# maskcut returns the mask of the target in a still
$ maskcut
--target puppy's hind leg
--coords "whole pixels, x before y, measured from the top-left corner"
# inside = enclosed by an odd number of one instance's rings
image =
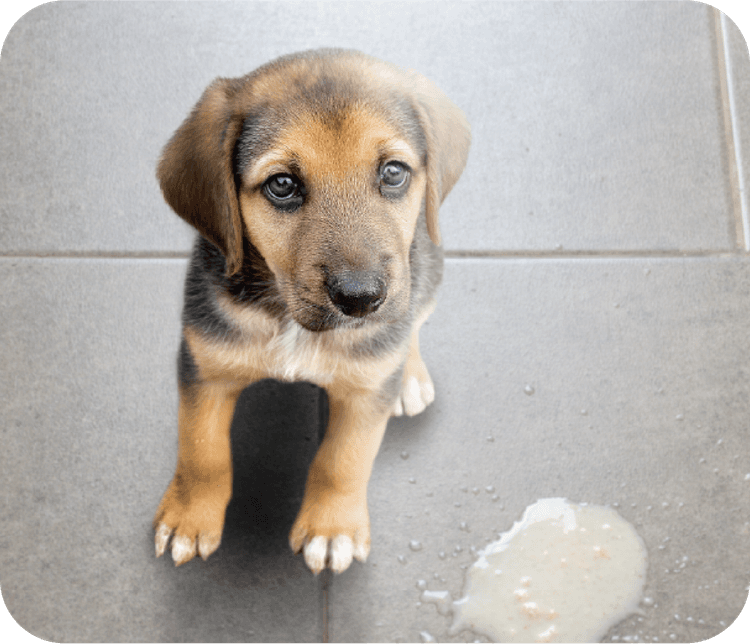
[[[405,365],[401,388],[395,402],[391,416],[414,416],[425,410],[427,406],[433,402],[435,397],[435,391],[433,382],[421,357],[419,346],[419,329],[436,307],[434,300],[422,314],[415,325],[411,337],[407,359]]]

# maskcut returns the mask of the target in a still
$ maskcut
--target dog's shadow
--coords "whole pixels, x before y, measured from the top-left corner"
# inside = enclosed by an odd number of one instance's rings
[[[272,380],[264,380],[243,391],[237,403],[231,429],[233,472],[233,493],[227,509],[221,549],[236,561],[251,561],[260,557],[288,553],[288,534],[302,500],[307,472],[321,439],[327,420],[328,406],[326,393],[320,388],[308,383],[285,384]]]

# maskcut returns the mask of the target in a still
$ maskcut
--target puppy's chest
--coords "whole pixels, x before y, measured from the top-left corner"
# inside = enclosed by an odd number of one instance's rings
[[[343,347],[337,347],[328,337],[306,331],[292,322],[284,329],[269,337],[251,337],[245,344],[244,350],[250,355],[255,355],[271,377],[287,381],[310,381],[320,385],[327,385],[336,379],[343,366],[349,366],[353,359]]]
[[[375,389],[399,366],[401,359],[400,352],[391,352],[377,357],[364,355],[358,349],[357,337],[350,330],[318,333],[310,332],[292,322],[281,325],[264,320],[259,325],[257,318],[252,325],[243,324],[241,332],[231,339],[208,338],[186,328],[185,334],[202,376],[205,380],[226,380],[247,384],[265,378],[272,378],[284,381],[308,381],[324,387],[336,384],[351,388]]]

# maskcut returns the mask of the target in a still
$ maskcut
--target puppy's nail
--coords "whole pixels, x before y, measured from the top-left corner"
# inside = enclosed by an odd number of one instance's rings
[[[301,553],[305,544],[305,535],[304,531],[294,528],[290,534],[289,539],[289,544],[291,549],[296,556]]]
[[[405,410],[407,415],[412,416],[417,414],[424,410],[425,405],[422,399],[420,384],[418,380],[414,377],[410,377],[404,385],[403,397]]]
[[[221,540],[221,534],[202,532],[199,536],[197,545],[198,553],[204,561],[219,548]]]
[[[313,573],[317,575],[325,567],[328,548],[328,541],[326,537],[320,536],[316,536],[307,543],[304,548],[304,558],[307,565]]]
[[[191,560],[196,555],[196,544],[194,540],[184,536],[175,536],[172,541],[172,556],[175,566],[179,566]]]
[[[336,573],[340,573],[346,570],[351,565],[353,554],[353,544],[351,538],[346,535],[338,535],[332,540],[331,547],[330,567]]]
[[[370,543],[369,538],[363,537],[359,531],[357,531],[354,536],[353,551],[353,556],[357,561],[362,562],[366,561],[370,551]]]
[[[156,557],[159,557],[163,555],[165,551],[173,530],[163,523],[160,523],[156,531],[155,538],[155,547]]]
[[[422,400],[426,406],[431,404],[435,399],[435,391],[433,383],[429,381],[422,383],[420,387]]]

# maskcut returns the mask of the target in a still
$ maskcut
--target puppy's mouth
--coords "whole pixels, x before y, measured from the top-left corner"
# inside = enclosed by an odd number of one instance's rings
[[[299,324],[310,331],[323,331],[341,328],[358,328],[373,322],[383,322],[382,309],[388,297],[388,285],[386,280],[381,274],[369,271],[344,271],[327,274],[321,286],[314,290],[299,284],[295,291],[294,304],[290,307],[292,315]]]

